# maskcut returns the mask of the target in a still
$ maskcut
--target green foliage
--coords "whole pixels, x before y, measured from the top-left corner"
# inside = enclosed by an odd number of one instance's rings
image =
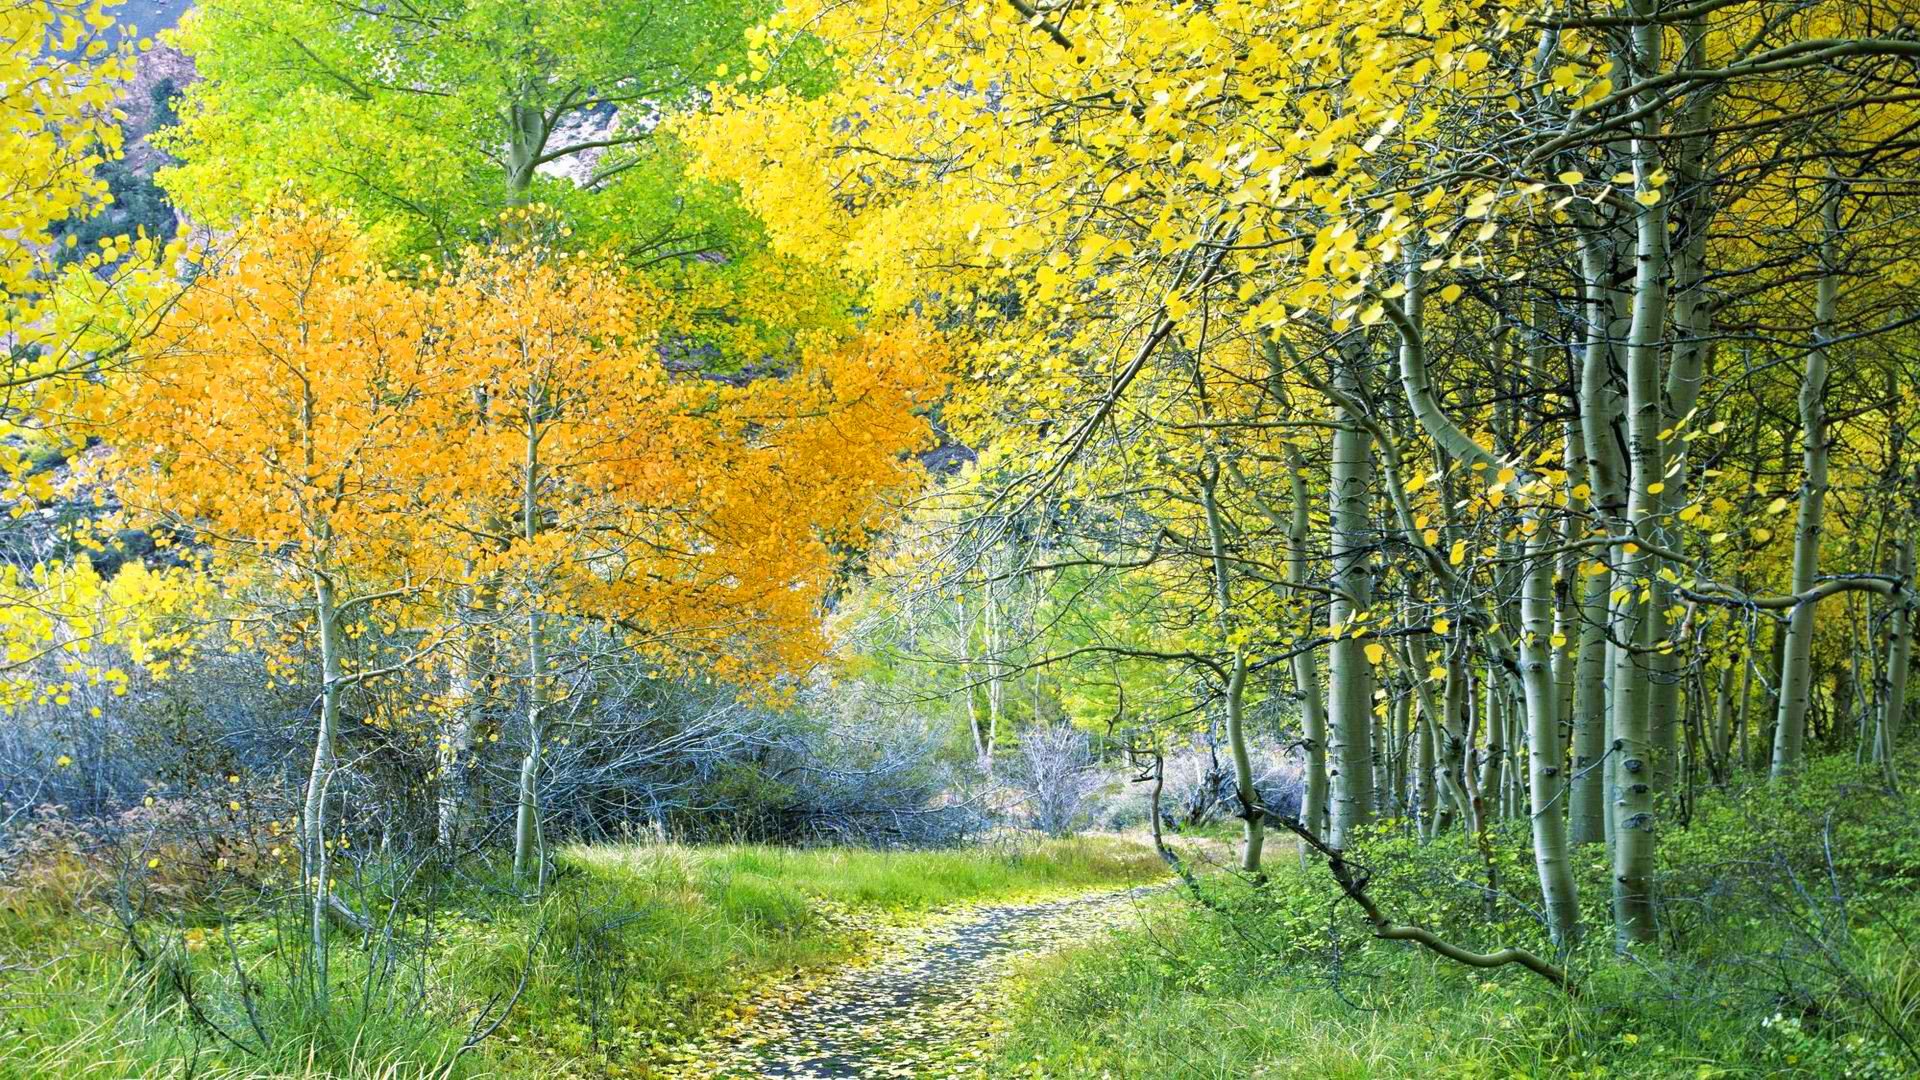
[[[1571,999],[1515,967],[1482,972],[1440,960],[1407,943],[1378,942],[1319,868],[1276,857],[1267,886],[1255,890],[1229,874],[1203,878],[1209,907],[1170,894],[1146,929],[1066,953],[1027,972],[999,1063],[1006,1075],[1243,1077],[1508,1076],[1621,1077],[1906,1076],[1920,1064],[1911,1041],[1920,1031],[1920,807],[1886,790],[1877,769],[1829,758],[1787,784],[1703,797],[1689,827],[1669,832],[1661,852],[1660,884],[1666,940],[1662,956],[1617,961],[1606,925],[1608,870],[1598,847],[1576,855],[1589,938],[1568,960],[1582,987]],[[1496,887],[1489,896],[1486,858],[1472,840],[1457,833],[1424,846],[1389,823],[1370,837],[1358,858],[1374,871],[1373,890],[1392,919],[1425,925],[1446,939],[1481,951],[1512,944],[1549,952],[1525,830],[1507,829],[1489,839]]]
[[[740,218],[713,200],[711,188],[658,181],[678,175],[677,150],[649,136],[657,114],[674,110],[744,48],[743,31],[762,12],[761,5],[707,2],[540,0],[536,3],[442,0],[364,11],[344,21],[336,5],[318,0],[218,0],[199,6],[177,34],[205,79],[190,89],[169,149],[185,160],[161,180],[199,221],[227,222],[294,184],[303,196],[326,205],[352,205],[364,219],[382,224],[399,250],[450,254],[480,236],[503,204],[526,197],[575,211],[595,225],[593,238],[660,255]],[[508,155],[516,108],[545,119],[552,129],[528,151],[571,176],[537,172],[515,178]]]
[[[917,851],[673,845],[582,847],[565,852],[557,885],[536,903],[518,900],[504,867],[480,861],[400,889],[395,877],[368,872],[352,900],[362,911],[399,913],[391,942],[337,932],[331,966],[336,985],[330,1014],[318,1016],[300,976],[298,915],[274,902],[229,895],[179,907],[139,930],[150,961],[136,960],[121,929],[93,905],[46,890],[0,893],[0,975],[11,1022],[0,1027],[0,1078],[61,1077],[434,1077],[605,1074],[641,1069],[722,1019],[745,992],[773,977],[852,958],[876,930],[941,906],[1141,883],[1161,875],[1159,859],[1139,843],[1109,837]],[[270,1052],[242,1052],[193,1016],[180,988],[185,984],[203,1015],[251,1044],[247,997],[273,1042]],[[500,1030],[469,1055],[456,1053],[473,1019],[515,1002]],[[253,992],[237,994],[236,962]]]

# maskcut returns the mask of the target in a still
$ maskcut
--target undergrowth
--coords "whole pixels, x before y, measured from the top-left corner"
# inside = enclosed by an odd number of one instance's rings
[[[1602,845],[1577,857],[1587,938],[1564,957],[1580,988],[1570,997],[1514,966],[1489,972],[1463,968],[1404,943],[1375,941],[1347,903],[1337,902],[1324,870],[1276,851],[1270,881],[1257,887],[1225,871],[1202,879],[1205,904],[1168,894],[1144,927],[1040,961],[1023,975],[999,1050],[999,1074],[1059,1077],[1697,1077],[1899,1077],[1920,1075],[1920,818],[1912,801],[1886,790],[1878,771],[1833,759],[1813,764],[1792,784],[1701,799],[1692,822],[1663,834],[1659,883],[1663,929],[1659,948],[1621,957],[1608,930],[1609,876]],[[1402,823],[1388,823],[1355,856],[1375,874],[1373,892],[1394,919],[1422,924],[1476,950],[1519,944],[1551,955],[1523,824],[1497,829],[1491,863],[1461,835],[1421,844]]]
[[[0,1077],[361,1077],[379,1080],[535,1075],[645,1075],[650,1064],[727,1015],[734,1001],[761,981],[850,957],[881,926],[944,905],[1140,883],[1163,873],[1146,845],[1114,836],[1059,841],[1020,840],[955,850],[783,849],[753,846],[630,846],[569,848],[545,897],[527,901],[513,890],[505,867],[482,861],[442,869],[365,866],[350,897],[363,913],[388,913],[370,934],[336,931],[331,948],[332,992],[324,1015],[303,975],[303,931],[292,904],[229,890],[186,903],[116,878],[66,876],[53,888],[12,887],[0,893]]]

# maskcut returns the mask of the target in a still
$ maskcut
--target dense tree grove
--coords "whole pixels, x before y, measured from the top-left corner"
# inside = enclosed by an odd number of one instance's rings
[[[1824,763],[1851,758],[1890,807],[1910,784],[1920,424],[1920,4],[1847,0],[398,0],[200,0],[159,43],[124,32],[103,0],[0,0],[0,497],[13,516],[0,533],[0,874],[116,852],[109,906],[144,971],[163,972],[138,929],[174,863],[188,893],[292,912],[303,1000],[320,1019],[387,984],[419,881],[473,881],[542,912],[520,975],[478,1008],[443,1075],[514,1014],[550,926],[568,926],[564,845],[620,837],[932,843],[1018,826],[1055,836],[1140,823],[1196,908],[1232,919],[1320,895],[1339,927],[1576,999],[1596,973],[1671,962],[1688,948],[1701,840],[1740,814],[1818,830],[1835,900],[1847,862],[1831,838],[1849,795],[1808,795]],[[204,1007],[188,975],[168,975],[193,1020],[249,1054],[272,1043],[230,940],[241,1010]],[[178,50],[195,77],[139,82],[155,50]],[[1464,852],[1446,901],[1419,871]],[[1908,1012],[1888,1054],[1920,1066]],[[1226,818],[1231,840],[1174,841]],[[328,967],[355,934],[366,958]]]
[[[1085,577],[1081,591],[1155,581],[1160,601],[1127,606],[1130,630],[1072,639],[1036,630],[1035,660],[1087,671],[1147,665],[1219,701],[1241,793],[1245,869],[1258,872],[1266,807],[1248,793],[1246,704],[1269,695],[1292,699],[1315,793],[1293,826],[1308,846],[1335,858],[1370,821],[1407,817],[1426,832],[1528,819],[1545,910],[1557,943],[1581,936],[1569,851],[1604,842],[1612,854],[1612,933],[1624,950],[1656,936],[1655,849],[1702,783],[1760,767],[1784,779],[1817,744],[1892,763],[1907,703],[1914,465],[1902,445],[1915,408],[1908,232],[1913,41],[1900,9],[1870,5],[1295,4],[952,6],[877,3],[789,4],[759,32],[746,77],[716,88],[715,113],[688,126],[702,172],[736,181],[780,250],[823,260],[867,284],[876,310],[935,306],[966,340],[962,381],[946,416],[982,452],[933,580]],[[771,81],[800,41],[824,45],[837,77],[820,93]],[[1136,708],[1113,722],[1161,743],[1207,710]]]

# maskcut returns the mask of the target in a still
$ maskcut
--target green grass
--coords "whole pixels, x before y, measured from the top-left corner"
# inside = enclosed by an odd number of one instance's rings
[[[1259,889],[1219,872],[1202,880],[1216,911],[1171,892],[1156,899],[1145,926],[1038,961],[1017,979],[994,1076],[1195,1078],[1544,1077],[1900,1077],[1916,1075],[1920,1008],[1920,806],[1882,791],[1874,772],[1831,760],[1815,764],[1798,783],[1704,799],[1691,828],[1669,830],[1660,848],[1667,923],[1659,951],[1627,962],[1614,957],[1607,921],[1607,865],[1597,848],[1577,860],[1589,940],[1567,960],[1581,991],[1571,998],[1515,967],[1483,972],[1447,962],[1406,943],[1373,941],[1347,904],[1337,904],[1324,872],[1271,845],[1270,881]],[[1375,895],[1391,915],[1423,923],[1473,949],[1513,943],[1551,954],[1528,908],[1538,906],[1525,830],[1515,824],[1495,838],[1505,900],[1490,921],[1474,883],[1482,872],[1478,853],[1458,838],[1424,846],[1387,828],[1359,856],[1378,872]]]
[[[1010,841],[955,850],[784,849],[760,846],[622,846],[568,848],[547,897],[532,903],[511,896],[499,866],[474,864],[407,894],[399,938],[430,940],[427,948],[398,947],[392,978],[366,980],[380,953],[363,950],[357,935],[335,935],[333,1005],[325,1018],[316,1015],[296,976],[299,925],[285,913],[226,907],[241,965],[258,985],[252,1002],[273,1047],[244,1053],[189,1013],[173,974],[188,976],[205,1019],[254,1043],[214,906],[172,905],[147,928],[154,964],[134,963],[122,935],[89,906],[21,892],[0,898],[0,960],[37,965],[0,985],[0,1077],[365,1077],[385,1080],[520,1075],[644,1075],[648,1064],[721,1019],[738,998],[767,979],[848,959],[880,928],[944,906],[1136,884],[1162,876],[1161,863],[1143,842],[1113,836],[1060,841]],[[512,998],[516,1004],[494,1036],[466,1055],[456,1053],[473,1017]],[[360,906],[383,911],[386,901],[369,894]]]

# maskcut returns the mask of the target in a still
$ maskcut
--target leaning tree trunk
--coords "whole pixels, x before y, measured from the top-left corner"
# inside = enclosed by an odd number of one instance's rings
[[[1813,587],[1818,576],[1819,548],[1824,526],[1825,500],[1828,488],[1828,422],[1824,402],[1829,366],[1828,343],[1833,335],[1838,288],[1837,241],[1839,226],[1839,190],[1837,182],[1830,183],[1822,209],[1823,233],[1820,247],[1821,273],[1816,292],[1814,342],[1807,351],[1798,402],[1802,433],[1802,462],[1804,477],[1799,496],[1790,592],[1801,595]],[[1772,776],[1778,780],[1796,769],[1802,761],[1811,688],[1810,663],[1816,602],[1807,599],[1793,606],[1786,632],[1780,677],[1780,698],[1773,745]]]
[[[1258,876],[1261,872],[1265,809],[1255,788],[1244,723],[1244,690],[1248,664],[1244,648],[1232,643],[1232,660],[1226,688],[1227,733],[1244,827],[1244,841],[1241,864],[1243,871]],[[1218,623],[1223,639],[1232,642],[1232,593],[1230,569],[1225,552],[1224,527],[1217,500],[1218,465],[1210,465],[1201,471],[1199,480],[1210,545]]]

